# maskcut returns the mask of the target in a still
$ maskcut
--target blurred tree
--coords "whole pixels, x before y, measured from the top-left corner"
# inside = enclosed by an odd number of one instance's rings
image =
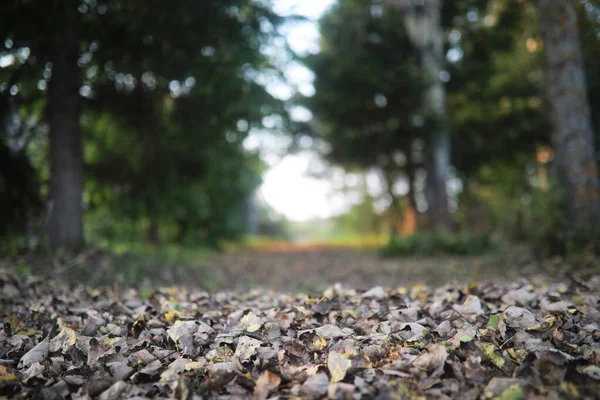
[[[447,68],[451,78],[447,85],[448,103],[448,121],[451,125],[453,134],[452,161],[463,184],[455,217],[468,230],[482,230],[501,227],[507,237],[522,237],[525,232],[524,216],[533,187],[529,184],[527,171],[535,165],[536,149],[549,143],[547,113],[543,103],[542,56],[534,4],[524,3],[518,0],[467,0],[445,3],[450,9],[445,9],[445,23],[448,34]],[[486,229],[479,221],[490,221]]]
[[[357,183],[347,188],[348,194],[353,194],[362,200],[356,204],[352,204],[348,212],[335,217],[334,219],[338,228],[347,235],[372,235],[387,234],[390,228],[393,229],[392,234],[396,235],[400,233],[395,230],[396,226],[390,227],[390,222],[398,223],[399,215],[391,216],[385,214],[377,215],[375,204],[379,199],[369,193],[367,185],[366,174],[355,174],[358,176]],[[390,208],[387,209],[393,212],[397,211]]]
[[[23,149],[15,150],[11,149],[6,143],[0,140],[0,238],[5,238],[10,235],[26,233],[31,227],[27,225],[32,221],[32,214],[39,210],[40,202],[37,177],[34,170],[30,164],[26,154]],[[20,171],[16,175],[14,171]]]
[[[90,1],[84,0],[31,2],[12,0],[4,3],[0,20],[0,44],[5,46],[1,57],[13,74],[4,81],[5,89],[22,92],[20,105],[43,99],[46,105],[45,120],[49,125],[51,182],[50,243],[53,247],[79,245],[82,241],[81,221],[84,157],[87,171],[85,201],[92,210],[104,207],[115,215],[146,221],[149,238],[156,241],[160,224],[175,221],[181,232],[202,229],[209,236],[238,235],[243,231],[238,222],[232,225],[230,214],[240,221],[241,200],[258,185],[260,170],[256,157],[247,155],[242,148],[242,141],[251,128],[261,128],[264,115],[285,113],[282,103],[268,94],[264,88],[265,76],[278,74],[261,49],[278,35],[277,26],[282,20],[270,10],[269,3],[250,0],[190,1]],[[27,65],[26,74],[19,72]]]
[[[580,31],[580,37],[583,54],[587,88],[590,105],[593,130],[595,133],[596,152],[600,151],[598,147],[600,140],[600,106],[600,2],[587,0],[579,2],[577,9],[578,15],[578,23]],[[597,157],[599,164],[600,162],[600,157]]]
[[[405,27],[411,42],[418,52],[419,58],[419,65],[422,71],[426,85],[423,96],[423,111],[430,116],[435,123],[434,127],[426,138],[426,160],[427,182],[426,190],[428,206],[428,213],[431,221],[436,229],[449,230],[451,221],[448,206],[448,197],[446,185],[449,176],[450,160],[450,137],[446,120],[446,95],[444,82],[449,79],[448,72],[444,70],[445,57],[445,34],[442,24],[442,0],[430,0],[422,2],[417,2],[410,0],[394,0],[393,4],[401,11]]]
[[[537,147],[548,143],[548,125],[542,99],[543,94],[541,45],[537,28],[534,4],[523,4],[518,0],[462,0],[443,3],[441,19],[447,43],[445,70],[447,81],[448,115],[442,123],[453,135],[452,158],[465,191],[478,185],[469,185],[469,179],[495,187],[494,170],[502,175],[506,165],[516,164],[519,186],[501,188],[519,203],[528,190],[526,166],[534,162]],[[363,167],[375,165],[382,167],[378,162],[393,159],[393,151],[402,151],[412,161],[402,165],[409,177],[423,165],[423,152],[410,151],[415,138],[428,139],[428,133],[436,129],[435,120],[414,98],[421,98],[428,81],[422,78],[417,69],[420,58],[405,30],[397,27],[397,20],[403,16],[391,6],[374,2],[371,8],[360,2],[343,1],[330,12],[338,15],[337,26],[333,16],[326,16],[322,21],[322,54],[308,58],[307,63],[315,72],[317,93],[306,104],[314,111],[319,129],[323,130],[332,147],[330,157],[333,162],[352,162]],[[361,124],[363,120],[385,127],[385,122],[395,117],[402,121],[400,130],[386,129],[361,141]],[[361,103],[377,92],[385,93],[386,107],[361,107]],[[357,41],[360,31],[363,36],[382,38],[377,44]],[[399,76],[403,78],[386,81],[380,77]],[[395,98],[388,95],[399,87]],[[345,47],[342,37],[352,44]],[[381,53],[375,52],[369,48],[381,49]],[[389,63],[390,55],[398,56]]]
[[[316,115],[313,130],[321,134],[331,146],[331,151],[326,155],[329,160],[350,169],[376,167],[381,171],[390,200],[392,234],[401,214],[398,192],[393,188],[401,178],[409,182],[408,202],[416,208],[413,186],[417,166],[422,167],[422,160],[412,157],[413,141],[424,134],[432,122],[423,114],[420,102],[414,99],[420,97],[424,84],[418,70],[417,55],[404,28],[397,24],[398,12],[391,7],[385,7],[379,4],[370,5],[358,0],[348,0],[337,3],[320,21],[321,37],[321,53],[306,57],[303,61],[315,74],[315,95],[301,101]]]
[[[256,215],[256,230],[253,234],[253,236],[263,237],[267,237],[271,239],[282,240],[291,240],[291,235],[290,222],[286,217],[275,210],[261,198],[255,199]]]
[[[538,0],[537,5],[546,61],[546,83],[547,99],[550,107],[552,120],[552,141],[560,179],[565,188],[567,200],[567,218],[576,229],[586,230],[596,229],[600,215],[598,177],[593,134],[591,122],[591,112],[587,96],[587,90],[577,17],[575,1],[566,1]]]
[[[172,4],[162,11],[174,17],[167,22],[159,15],[147,12],[120,19],[114,30],[127,33],[128,42],[118,47],[99,48],[95,53],[88,70],[97,71],[89,80],[94,94],[89,102],[91,108],[115,116],[118,130],[130,131],[135,139],[126,151],[110,146],[115,140],[109,131],[92,138],[97,151],[89,166],[90,173],[102,182],[101,193],[106,186],[117,185],[122,189],[114,200],[121,204],[129,217],[147,220],[147,240],[157,242],[160,223],[176,219],[180,228],[180,238],[187,231],[201,230],[213,240],[220,236],[240,236],[244,231],[240,214],[244,199],[259,184],[257,162],[242,151],[242,142],[250,129],[262,127],[262,117],[272,114],[284,114],[283,104],[268,94],[263,86],[256,83],[256,76],[267,70],[274,71],[267,57],[257,50],[271,39],[280,20],[266,8],[247,1],[200,3],[193,2]]]
[[[80,0],[66,0],[58,2],[51,2],[52,6],[47,10],[57,26],[52,29],[47,59],[52,66],[52,78],[48,83],[47,106],[46,110],[49,129],[50,159],[50,193],[48,239],[52,248],[64,247],[77,248],[84,244],[82,195],[84,180],[83,174],[82,141],[80,122],[82,107],[82,100],[80,96],[81,72],[78,64],[81,47],[82,16],[78,9]]]
[[[463,6],[452,11],[454,18],[446,21],[449,39],[447,57],[449,61],[447,67],[451,77],[447,85],[449,118],[453,133],[452,161],[463,179],[480,179],[480,168],[507,163],[516,164],[523,170],[525,166],[523,162],[534,161],[537,147],[549,143],[547,116],[543,103],[542,60],[541,45],[537,28],[535,10],[532,4],[523,4],[518,0],[484,0],[452,3]]]

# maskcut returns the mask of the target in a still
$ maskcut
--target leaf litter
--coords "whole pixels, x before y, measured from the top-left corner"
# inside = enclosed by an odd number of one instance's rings
[[[207,398],[250,399],[286,398],[387,399],[434,398],[490,399],[597,398],[600,391],[600,276],[591,277],[583,284],[576,279],[553,284],[522,279],[506,284],[494,283],[450,284],[436,288],[418,285],[409,289],[375,287],[364,292],[335,284],[319,295],[277,293],[256,289],[246,292],[202,292],[173,287],[142,294],[132,290],[118,293],[106,288],[100,290],[78,285],[65,289],[50,281],[21,276],[0,269],[0,314],[4,323],[0,332],[0,396],[17,398],[77,399],[160,398],[194,399]]]

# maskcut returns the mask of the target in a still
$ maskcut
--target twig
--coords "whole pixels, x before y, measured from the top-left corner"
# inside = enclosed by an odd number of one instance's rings
[[[513,335],[500,345],[499,349],[500,349],[501,351],[504,346],[505,345],[515,337],[517,335]]]
[[[58,275],[63,273],[84,262],[98,251],[98,249],[94,248],[87,252],[82,252],[77,255],[70,261],[65,264],[61,265],[58,261],[58,255],[54,260],[54,264],[56,270],[52,271],[54,275]]]

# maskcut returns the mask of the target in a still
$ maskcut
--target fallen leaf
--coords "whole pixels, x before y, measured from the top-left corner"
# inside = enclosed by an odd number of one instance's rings
[[[320,373],[309,377],[302,385],[302,392],[306,395],[313,398],[318,398],[326,394],[328,389],[329,381],[327,375],[324,373]]]
[[[167,329],[167,333],[173,342],[176,343],[183,353],[185,355],[191,356],[195,354],[196,350],[196,347],[194,343],[193,336],[197,329],[197,324],[193,321],[185,321],[177,320],[171,328]]]
[[[18,368],[28,368],[34,363],[42,361],[48,357],[49,347],[49,341],[47,336],[46,338],[21,357],[19,363]]]
[[[535,315],[528,310],[520,307],[512,306],[504,310],[503,316],[508,326],[517,329],[525,329],[532,326],[536,323]]]
[[[476,342],[476,346],[483,352],[490,361],[500,369],[504,366],[505,362],[504,358],[496,353],[496,348],[493,343],[481,342]]]
[[[339,328],[338,326],[330,324],[326,324],[322,326],[315,329],[315,332],[321,337],[328,340],[332,339],[336,339],[351,336],[349,335],[355,334],[353,330],[349,328]]]
[[[385,290],[381,287],[380,286],[376,286],[364,293],[363,293],[362,297],[364,298],[371,299],[383,300],[388,298],[389,296]]]
[[[331,382],[338,382],[344,379],[346,373],[348,369],[352,367],[352,362],[346,357],[342,354],[335,352],[330,352],[328,356],[327,362],[327,366],[331,375]]]
[[[240,337],[234,354],[237,356],[240,361],[247,361],[256,354],[257,350],[263,343],[259,340],[246,336]]]
[[[256,384],[254,391],[254,395],[256,399],[260,400],[264,400],[268,398],[269,392],[275,389],[280,385],[281,381],[281,377],[278,375],[266,369],[259,377],[255,382]]]

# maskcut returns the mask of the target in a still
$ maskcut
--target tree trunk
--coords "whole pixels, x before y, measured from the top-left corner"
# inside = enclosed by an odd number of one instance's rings
[[[597,225],[600,212],[598,177],[594,146],[594,135],[591,123],[591,113],[587,95],[587,89],[577,20],[575,0],[537,0],[537,8],[544,45],[546,64],[546,93],[553,125],[551,138],[559,177],[565,189],[567,198],[567,217],[577,229],[592,229]]]
[[[50,199],[51,203],[48,231],[49,244],[53,248],[76,248],[83,245],[83,212],[82,203],[83,181],[82,142],[80,126],[80,118],[82,107],[79,91],[80,85],[80,70],[78,66],[80,47],[80,18],[75,1],[65,1],[59,5],[58,15],[62,17],[60,29],[56,34],[51,55],[52,68],[52,77],[49,83],[47,101],[47,108],[49,124],[50,158]]]
[[[151,222],[151,223],[147,229],[145,235],[146,239],[146,243],[150,244],[151,245],[157,245],[160,243],[160,239],[159,226],[156,222]]]
[[[245,207],[247,223],[247,233],[250,235],[257,235],[259,230],[260,219],[258,213],[256,201],[256,197],[253,192],[253,194],[247,196],[245,200]]]
[[[404,12],[404,21],[408,34],[420,55],[420,64],[426,80],[427,86],[423,99],[425,111],[436,120],[435,128],[430,137],[426,149],[429,159],[427,163],[427,194],[429,218],[435,228],[441,230],[450,228],[450,216],[448,208],[448,198],[446,190],[446,182],[450,165],[450,136],[444,125],[446,114],[446,95],[443,83],[440,79],[444,57],[444,34],[441,23],[442,0],[429,0],[421,3],[408,1],[397,2],[397,4]]]
[[[391,201],[388,210],[388,216],[390,224],[389,229],[390,237],[396,237],[399,235],[398,224],[400,221],[399,215],[401,215],[399,208],[399,203],[397,197],[393,191],[394,183],[394,173],[388,168],[383,168],[382,170],[384,178],[385,178],[387,191]]]
[[[417,205],[415,195],[415,189],[414,185],[415,179],[415,166],[409,156],[406,165],[406,170],[408,186],[408,192],[407,194],[409,207],[411,207],[416,214],[417,211]],[[408,151],[407,154],[411,154]]]
[[[448,208],[448,196],[446,188],[446,179],[448,175],[449,167],[450,139],[447,131],[433,132],[429,145],[426,149],[425,162],[427,175],[425,192],[428,205],[428,213],[429,219],[433,227],[438,230],[449,230],[451,226],[451,220]]]
[[[189,223],[187,219],[188,218],[181,218],[177,219],[178,230],[177,235],[175,239],[176,243],[180,244],[184,243],[183,242],[186,238],[189,232]],[[157,235],[156,235],[158,238],[158,228],[157,231]]]

